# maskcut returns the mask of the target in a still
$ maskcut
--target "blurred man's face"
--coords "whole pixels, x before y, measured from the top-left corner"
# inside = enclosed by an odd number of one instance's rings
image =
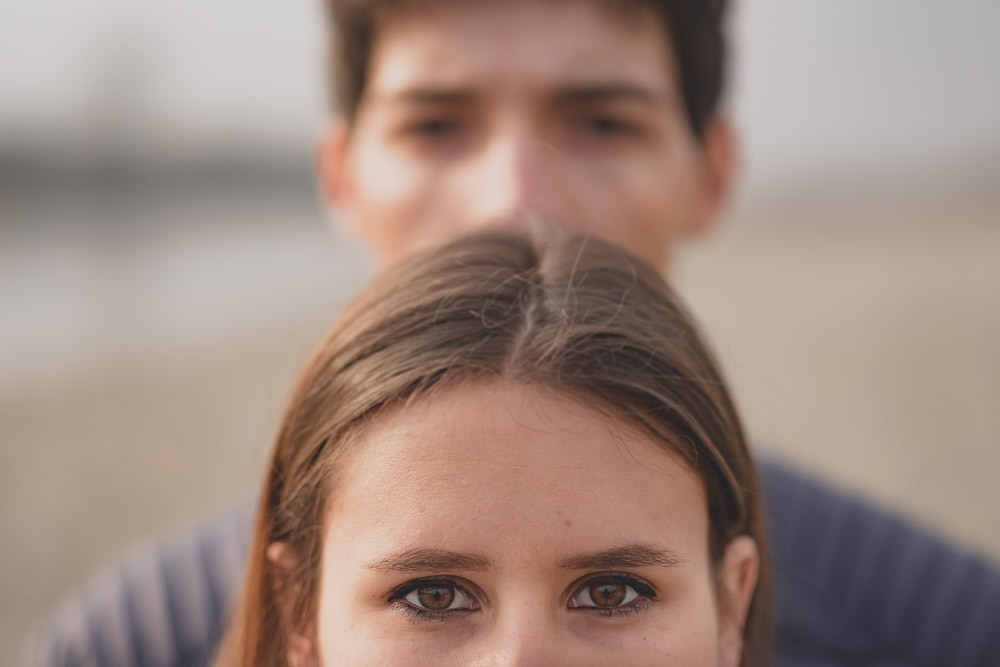
[[[687,120],[673,57],[658,17],[645,9],[631,14],[591,1],[554,2],[511,0],[500,2],[443,2],[387,20],[379,27],[363,96],[353,128],[334,127],[321,150],[321,182],[341,219],[369,244],[381,262],[388,263],[421,246],[441,241],[463,230],[526,214],[543,216],[574,229],[614,241],[658,265],[664,265],[678,242],[710,226],[726,191],[729,166],[729,138],[720,121],[710,123],[703,142],[695,138]]]

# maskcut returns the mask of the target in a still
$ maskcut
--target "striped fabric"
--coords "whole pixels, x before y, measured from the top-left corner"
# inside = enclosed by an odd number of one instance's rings
[[[105,667],[190,667],[208,665],[239,586],[249,541],[253,507],[249,501],[135,551],[63,603],[48,621],[38,627],[27,640],[23,661],[26,666]]]
[[[917,666],[1000,667],[1000,575],[979,559],[961,552],[892,516],[776,463],[767,460],[760,465],[769,522],[774,573],[775,613],[775,667],[876,667]],[[252,509],[249,502],[138,551],[69,600],[29,638],[24,663],[48,667],[165,667],[207,665],[220,635],[239,580],[249,538]]]
[[[889,514],[771,461],[760,464],[770,531],[773,564],[776,666],[808,665],[913,666],[1000,667],[1000,575],[982,560],[962,552]]]

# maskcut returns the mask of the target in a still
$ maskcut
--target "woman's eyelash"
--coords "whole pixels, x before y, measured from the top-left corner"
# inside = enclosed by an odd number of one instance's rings
[[[403,598],[410,593],[423,587],[436,586],[445,586],[452,587],[457,590],[465,591],[465,587],[457,582],[445,577],[425,577],[418,579],[408,581],[392,590],[388,598],[389,603],[390,602]]]
[[[646,597],[641,597],[628,604],[620,607],[606,608],[591,607],[589,608],[584,607],[576,608],[576,610],[593,615],[605,618],[617,620],[624,620],[632,617],[648,608],[652,602],[652,598]]]
[[[453,617],[458,612],[441,612],[419,609],[397,599],[392,605],[393,609],[405,615],[411,621],[417,623],[435,623],[447,620]],[[461,613],[467,610],[460,610]]]
[[[655,598],[657,594],[655,590],[645,581],[632,574],[626,572],[612,571],[606,571],[589,576],[576,586],[575,590],[579,590],[599,579],[614,579],[619,581],[634,588],[640,595],[651,598]]]
[[[411,580],[393,589],[388,598],[389,603],[404,597],[409,593],[423,585],[445,581],[439,578],[425,578],[423,579]]]
[[[607,576],[622,579],[626,583],[631,586],[641,595],[651,599],[656,597],[656,591],[643,580],[628,573],[610,572]]]
[[[588,577],[575,586],[570,597],[571,602],[588,588],[599,583],[611,581],[630,588],[635,592],[635,597],[629,601],[615,606],[604,606],[585,604],[570,605],[570,609],[579,613],[584,613],[610,619],[627,619],[644,610],[656,599],[657,593],[650,585],[641,579],[629,573],[610,571]]]
[[[448,578],[436,577],[430,577],[409,581],[394,589],[386,599],[393,609],[407,616],[414,623],[435,623],[467,616],[471,612],[478,610],[479,605],[474,596],[464,586]],[[588,587],[602,581],[612,581],[631,588],[636,594],[636,598],[617,606],[570,605],[571,610],[609,619],[622,620],[630,618],[647,609],[657,596],[656,591],[642,579],[628,573],[610,571],[589,576],[575,586],[570,597],[571,601]],[[476,607],[470,608],[444,609],[438,610],[425,608],[412,603],[409,599],[410,594],[425,588],[449,588],[464,597],[472,598]]]
[[[412,622],[427,623],[433,623],[463,617],[478,609],[479,605],[474,595],[468,592],[467,588],[449,578],[435,577],[429,577],[410,581],[394,589],[390,594],[387,601],[393,609],[406,615]],[[410,594],[423,588],[449,588],[463,598],[470,599],[476,606],[472,608],[464,608],[435,610],[421,607],[411,603],[408,599]]]

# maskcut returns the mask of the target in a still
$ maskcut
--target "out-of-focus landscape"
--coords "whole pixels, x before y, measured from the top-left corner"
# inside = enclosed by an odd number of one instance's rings
[[[362,250],[334,229],[312,184],[312,145],[325,120],[321,14],[316,3],[154,2],[114,0],[0,0],[0,398],[0,664],[11,664],[27,628],[69,590],[129,547],[253,492],[291,382],[320,333],[372,273]],[[982,0],[766,2],[741,3],[733,23],[735,72],[729,105],[744,138],[744,177],[724,227],[683,256],[676,279],[716,345],[757,445],[994,559],[1000,560],[1000,168],[1000,42],[995,37],[1000,5]]]

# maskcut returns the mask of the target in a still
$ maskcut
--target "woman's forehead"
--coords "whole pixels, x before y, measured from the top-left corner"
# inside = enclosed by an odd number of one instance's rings
[[[577,399],[532,387],[499,382],[453,387],[382,415],[351,445],[355,450],[346,462],[329,507],[329,533],[334,536],[349,534],[362,541],[408,544],[430,534],[432,546],[490,551],[494,546],[520,544],[521,549],[557,536],[573,546],[572,535],[586,535],[606,545],[646,542],[653,536],[667,536],[695,550],[707,542],[707,506],[701,481],[678,458],[659,444]]]

